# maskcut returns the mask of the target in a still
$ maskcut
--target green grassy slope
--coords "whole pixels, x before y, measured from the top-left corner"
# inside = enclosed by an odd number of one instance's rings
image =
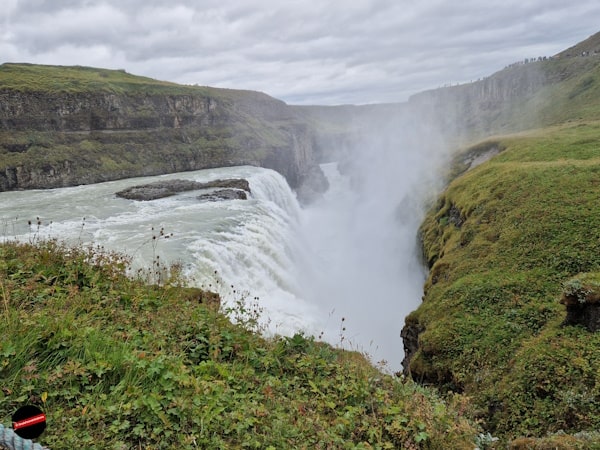
[[[216,448],[305,449],[359,449],[382,448],[472,449],[479,430],[465,417],[467,400],[457,396],[445,401],[432,391],[378,372],[359,354],[339,350],[302,335],[264,339],[257,334],[256,311],[237,306],[233,314],[244,319],[234,326],[218,308],[218,298],[197,289],[178,287],[174,277],[158,286],[125,277],[126,259],[94,249],[68,249],[54,242],[39,242],[34,245],[10,243],[0,244],[0,421],[8,425],[12,413],[23,404],[37,404],[46,412],[48,427],[40,441],[52,449],[121,449],[136,448],[169,449]]]
[[[487,113],[489,129],[496,133],[460,151],[449,173],[450,183],[428,214],[421,229],[425,257],[431,267],[422,305],[407,318],[408,327],[418,333],[418,349],[409,364],[414,379],[440,386],[445,390],[463,392],[472,398],[487,430],[512,444],[511,448],[600,448],[600,331],[594,332],[582,325],[566,325],[566,306],[560,301],[577,286],[580,305],[597,296],[600,266],[600,55],[567,58],[564,51],[560,58],[505,69],[498,78],[508,80],[510,73],[526,70],[544,74],[547,83],[539,89]],[[500,154],[467,172],[470,160],[492,150]],[[481,129],[472,129],[470,134],[481,139]],[[600,38],[600,33],[584,45],[594,45]]]
[[[512,123],[514,127],[519,123],[531,123],[537,126],[546,126],[581,120],[597,120],[600,116],[598,99],[600,98],[600,55],[594,56],[573,58],[554,61],[547,61],[539,63],[550,79],[560,79],[561,81],[549,85],[527,100],[528,107],[524,109],[521,105],[517,105],[512,112]],[[522,111],[530,112],[534,121],[526,121]],[[520,115],[516,109],[521,109]]]
[[[422,306],[408,317],[407,323],[426,329],[419,337],[420,348],[410,364],[412,376],[470,394],[479,407],[489,430],[504,437],[539,436],[563,430],[571,433],[596,430],[600,427],[600,334],[578,326],[563,326],[565,307],[559,303],[565,283],[578,274],[600,272],[600,213],[598,205],[600,189],[600,121],[581,121],[494,139],[479,148],[493,146],[504,149],[501,154],[454,180],[440,198],[422,226],[425,255],[432,266]]]
[[[200,92],[214,94],[220,91],[214,88],[185,86],[130,74],[122,70],[112,70],[80,66],[60,66],[8,63],[0,65],[0,88],[14,90],[21,92],[74,93],[90,93],[94,92],[117,93],[172,94],[188,94],[192,92]]]
[[[81,66],[64,66],[42,65],[22,63],[5,63],[0,65],[0,90],[16,91],[23,93],[44,93],[56,95],[63,94],[84,94],[105,93],[148,96],[157,95],[188,95],[203,96],[245,103],[264,101],[272,101],[281,104],[284,103],[260,92],[193,85],[184,85],[171,82],[158,80],[128,73],[124,70],[115,70]]]

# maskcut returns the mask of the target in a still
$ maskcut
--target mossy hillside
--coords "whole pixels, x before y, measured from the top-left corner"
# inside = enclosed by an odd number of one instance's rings
[[[260,164],[269,152],[289,145],[284,134],[276,131],[272,133],[238,123],[232,125],[199,129],[181,130],[165,128],[153,130],[127,130],[114,133],[98,131],[87,133],[62,133],[38,131],[0,132],[0,171],[18,167],[25,167],[30,170],[52,170],[63,173],[65,165],[72,171],[71,175],[98,181],[137,172],[142,168],[149,175],[193,168],[229,166],[234,162],[241,164]]]
[[[53,241],[30,244],[5,243],[0,246],[0,421],[10,423],[10,415],[23,404],[36,404],[46,412],[48,426],[40,441],[51,449],[164,448],[240,448],[356,449],[379,448],[472,449],[480,431],[465,417],[469,409],[467,399],[456,395],[443,399],[432,390],[380,373],[357,353],[339,350],[301,334],[292,337],[264,339],[257,334],[257,311],[238,305],[232,313],[242,320],[234,326],[219,309],[216,297],[198,289],[179,287],[177,277],[156,279],[157,272],[146,274],[160,286],[125,276],[128,259],[96,249],[72,249]]]
[[[267,114],[266,109],[274,109],[275,114],[280,113],[284,103],[260,92],[236,89],[218,88],[194,85],[183,85],[128,73],[124,70],[115,70],[82,66],[62,66],[19,63],[5,63],[0,66],[0,90],[28,93],[42,93],[56,95],[75,94],[112,94],[145,97],[152,96],[194,96],[212,98],[227,103],[231,107],[236,103],[235,112],[244,114],[250,119],[262,107],[261,115]]]
[[[481,138],[498,133],[509,133],[517,131],[557,125],[572,121],[587,120],[600,120],[600,106],[597,100],[600,96],[600,56],[589,57],[575,57],[545,60],[508,68],[493,75],[503,81],[504,85],[510,86],[512,80],[519,80],[526,85],[529,79],[540,78],[539,86],[519,96],[498,104],[496,108],[483,111],[487,118],[483,129],[472,128],[467,134]]]
[[[532,106],[528,109],[538,126],[546,126],[564,123],[568,121],[589,120],[600,120],[600,105],[597,100],[600,96],[600,56],[591,56],[586,58],[572,58],[555,61],[549,61],[540,63],[546,72],[549,79],[560,79],[561,81],[550,84],[535,94],[528,102]],[[522,114],[514,114],[513,119],[514,123],[527,121]]]
[[[433,118],[448,142],[453,146],[463,147],[475,141],[487,139],[492,135],[504,134],[556,125],[571,121],[585,120],[589,121],[600,120],[600,105],[597,100],[600,94],[600,55],[592,54],[585,57],[578,56],[554,58],[510,66],[479,81],[422,92],[410,98],[409,104],[415,114],[420,111]]]
[[[88,183],[119,178],[205,168],[250,164],[272,168],[282,173],[294,188],[300,183],[302,175],[315,166],[310,130],[284,103],[258,92],[179,85],[131,75],[121,71],[81,67],[43,66],[24,64],[5,64],[0,67],[0,94],[5,102],[1,121],[0,142],[0,189],[46,188]]]
[[[166,97],[197,97],[214,99],[225,106],[222,111],[216,111],[217,114],[240,116],[251,121],[261,117],[288,119],[294,116],[291,112],[285,112],[285,103],[260,92],[234,89],[216,88],[205,86],[179,84],[131,74],[124,71],[81,66],[59,66],[11,63],[5,63],[0,66],[0,91],[28,94],[47,94],[51,96],[65,97],[79,95],[82,99],[87,95],[113,94],[135,98],[146,98],[155,96]],[[151,116],[157,113],[146,109],[145,113]],[[144,109],[136,112],[143,115]]]
[[[561,430],[576,432],[597,429],[600,425],[600,335],[581,327],[562,327],[566,308],[559,303],[566,282],[582,272],[593,278],[600,270],[600,216],[597,203],[600,180],[600,130],[598,122],[581,122],[494,139],[494,144],[504,149],[498,156],[454,180],[427,217],[421,229],[426,257],[432,266],[422,305],[407,318],[407,323],[425,329],[419,338],[420,348],[409,365],[414,377],[473,395],[491,431],[507,438],[519,436],[540,436]]]
[[[79,66],[64,66],[7,63],[0,65],[0,89],[14,90],[25,93],[29,92],[64,93],[76,94],[101,92],[105,93],[128,94],[135,93],[147,95],[158,94],[178,95],[195,93],[199,94],[212,95],[218,94],[220,90],[212,88],[195,86],[186,86],[164,81],[133,75],[121,70],[113,70]]]

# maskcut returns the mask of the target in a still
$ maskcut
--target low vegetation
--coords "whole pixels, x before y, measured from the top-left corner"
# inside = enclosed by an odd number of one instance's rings
[[[266,339],[257,334],[257,311],[246,309],[241,300],[232,312],[240,321],[235,325],[229,321],[214,294],[180,286],[177,277],[161,278],[160,285],[147,283],[148,277],[127,277],[128,259],[96,248],[70,248],[52,241],[32,244],[6,243],[0,245],[0,380],[0,422],[9,424],[11,413],[24,404],[37,404],[48,415],[48,428],[39,440],[53,450],[79,448],[94,449],[165,448],[356,449],[390,448],[473,449],[476,441],[487,441],[468,416],[468,399],[458,395],[443,397],[408,380],[398,379],[377,371],[361,354],[339,350],[302,334]]]
[[[132,75],[123,70],[112,70],[78,66],[58,66],[6,63],[1,66],[0,75],[0,87],[20,92],[41,92],[70,94],[93,93],[101,92],[105,93],[128,94],[141,93],[145,95],[160,94],[175,95],[205,92],[213,94],[219,90],[206,87],[189,86]]]
[[[598,212],[598,191],[600,184],[600,122],[575,122],[505,137],[497,137],[473,148],[483,152],[493,146],[502,150],[498,156],[455,179],[439,199],[421,228],[425,254],[431,268],[423,304],[406,319],[410,326],[423,330],[419,337],[419,349],[411,361],[410,370],[414,378],[441,386],[447,391],[462,392],[472,397],[488,431],[508,441],[520,437],[541,437],[552,433],[551,446],[544,446],[534,439],[515,441],[515,448],[600,448],[600,440],[594,432],[600,428],[600,334],[582,326],[565,324],[566,310],[561,301],[564,295],[578,295],[592,303],[600,274],[600,218]]]

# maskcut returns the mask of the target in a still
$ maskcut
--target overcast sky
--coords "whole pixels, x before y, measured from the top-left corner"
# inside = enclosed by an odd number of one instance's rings
[[[600,1],[596,0],[451,0],[3,0],[0,12],[0,62],[24,62],[65,65],[82,65],[126,70],[131,73],[182,83],[263,91],[290,104],[356,104],[403,101],[413,93],[451,83],[466,82],[489,75],[515,61],[531,57],[552,55],[600,31]]]

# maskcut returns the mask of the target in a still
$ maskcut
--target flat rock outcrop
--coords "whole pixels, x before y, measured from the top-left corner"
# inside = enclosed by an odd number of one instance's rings
[[[116,193],[118,197],[126,199],[142,201],[148,201],[172,196],[182,192],[207,189],[212,189],[219,188],[214,191],[203,194],[198,198],[206,200],[231,199],[247,199],[247,193],[251,193],[248,181],[244,179],[221,179],[208,182],[199,182],[191,180],[184,180],[177,179],[173,180],[167,180],[141,185],[133,186]]]

